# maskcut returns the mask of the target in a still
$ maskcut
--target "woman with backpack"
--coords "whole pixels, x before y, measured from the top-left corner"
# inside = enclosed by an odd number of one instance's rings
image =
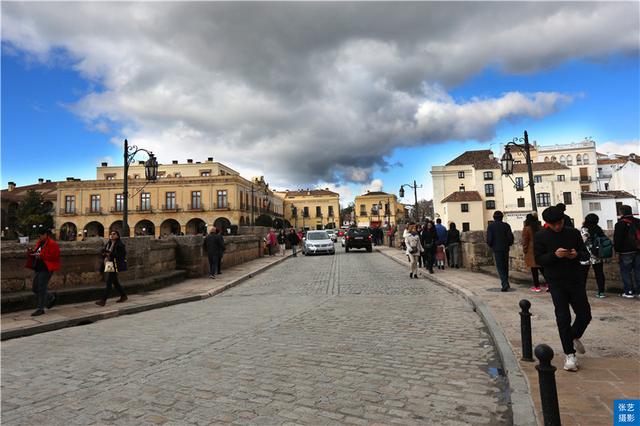
[[[595,297],[600,299],[605,298],[605,278],[603,270],[603,256],[608,255],[607,253],[603,253],[606,245],[611,246],[611,241],[605,235],[603,231],[598,225],[599,218],[596,214],[590,213],[585,218],[581,230],[581,234],[586,247],[590,255],[589,260],[580,262],[583,268],[583,278],[586,285],[590,266],[593,267],[598,289]],[[608,244],[606,242],[608,239]]]
[[[434,223],[428,220],[420,235],[420,238],[423,249],[424,262],[424,267],[433,275],[433,269],[435,258],[436,247],[438,239],[437,232]]]
[[[410,278],[418,278],[417,273],[418,269],[417,262],[423,251],[423,248],[420,242],[420,237],[417,232],[416,225],[411,225],[409,229],[409,235],[405,238],[406,246],[407,246],[406,253],[410,260]]]
[[[541,292],[542,290],[539,279],[540,273],[543,273],[543,268],[536,264],[534,256],[534,235],[541,230],[541,225],[536,215],[531,213],[526,216],[522,233],[522,246],[525,257],[525,265],[531,270],[533,285],[530,291],[537,292]]]

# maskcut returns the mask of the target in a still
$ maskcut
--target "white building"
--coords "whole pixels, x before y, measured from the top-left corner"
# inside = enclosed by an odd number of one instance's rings
[[[584,217],[591,212],[599,216],[599,225],[602,229],[609,230],[613,230],[619,216],[618,208],[622,205],[627,205],[631,206],[633,212],[636,216],[638,213],[638,199],[628,192],[611,190],[612,191],[588,192],[582,193],[582,206]],[[578,222],[578,218],[573,219]],[[577,226],[581,223],[575,223]]]
[[[640,198],[640,160],[632,153],[627,161],[620,167],[613,171],[610,183],[610,189],[629,192],[635,197]]]

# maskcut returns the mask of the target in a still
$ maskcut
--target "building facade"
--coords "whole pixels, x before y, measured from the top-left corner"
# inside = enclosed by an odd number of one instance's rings
[[[638,200],[635,196],[625,191],[609,190],[611,191],[587,192],[582,193],[582,204],[584,215],[592,213],[598,215],[599,219],[598,223],[601,228],[607,230],[613,230],[620,214],[619,211],[620,206],[625,205],[631,206],[634,215],[638,215],[639,211]]]
[[[340,203],[339,194],[327,189],[301,190],[294,191],[283,191],[275,193],[283,201],[284,219],[297,229],[313,230],[322,229],[334,229],[340,227]]]
[[[529,178],[526,164],[514,164],[512,176],[502,176],[499,164],[490,150],[466,151],[444,166],[433,166],[431,170],[433,185],[435,216],[445,223],[454,222],[460,230],[483,230],[492,221],[495,210],[503,211],[505,221],[517,229],[521,226],[527,214],[533,210],[528,184]],[[582,217],[582,207],[580,199],[580,182],[573,179],[571,167],[555,162],[538,162],[532,164],[536,197],[536,205],[540,210],[561,202],[567,205],[567,214],[575,218]]]
[[[380,191],[369,191],[366,193],[355,197],[355,205],[353,215],[354,221],[358,227],[380,227],[393,226],[397,225],[399,219],[404,219],[406,210],[404,206],[398,202],[396,195]]]
[[[27,195],[31,189],[42,194],[44,201],[44,211],[48,211],[53,215],[57,206],[57,183],[50,180],[39,178],[37,184],[29,185],[18,187],[15,182],[8,182],[8,188],[1,191],[0,200],[1,207],[0,216],[0,227],[2,236],[8,238],[17,238],[18,234],[18,220],[17,213],[19,204]]]
[[[158,179],[154,182],[146,182],[143,164],[132,165],[129,170],[128,222],[132,235],[153,235],[157,237],[174,234],[203,234],[209,226],[216,226],[225,233],[234,232],[238,226],[282,221],[283,205],[281,199],[274,194],[262,177],[247,180],[231,168],[210,160],[203,163],[188,160],[186,164],[178,164],[177,160],[168,165],[158,165]],[[106,235],[106,231],[122,229],[124,202],[123,188],[124,167],[111,167],[103,163],[97,170],[97,179],[88,181],[71,178],[58,183],[55,219],[57,234],[62,240]]]

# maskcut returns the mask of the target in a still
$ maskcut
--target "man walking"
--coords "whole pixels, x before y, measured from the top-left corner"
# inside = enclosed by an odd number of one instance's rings
[[[448,262],[449,262],[448,266],[451,266],[449,259],[451,258],[447,250],[446,246],[448,234],[446,227],[442,224],[442,220],[439,218],[437,218],[435,227],[437,235],[437,246],[445,246],[446,257]],[[444,266],[441,267],[444,269]]]
[[[587,261],[590,256],[579,231],[574,228],[568,228],[564,226],[564,215],[559,207],[549,207],[543,211],[542,216],[548,226],[536,233],[534,237],[534,246],[535,262],[544,268],[545,274],[555,309],[556,321],[565,357],[564,369],[568,371],[577,371],[578,365],[576,351],[581,354],[585,353],[585,348],[580,340],[592,318],[586,291],[586,282],[582,279],[580,261]],[[570,308],[574,308],[575,318],[572,326]]]
[[[492,250],[494,254],[495,263],[497,271],[501,280],[501,291],[506,292],[511,288],[508,281],[509,269],[509,250],[514,241],[514,237],[510,225],[503,222],[503,213],[498,210],[493,213],[494,221],[488,225],[487,232],[487,243]]]
[[[214,227],[209,227],[209,234],[205,238],[203,244],[203,250],[207,253],[209,264],[209,278],[215,279],[215,276],[218,272],[218,260],[222,254],[224,248],[224,244],[221,236],[217,233],[217,229]]]
[[[614,229],[614,249],[618,256],[620,274],[623,282],[624,290],[622,297],[632,299],[636,294],[640,294],[640,220],[634,218],[631,207],[627,205],[621,205],[620,210],[621,216]],[[635,291],[634,288],[634,282],[632,278],[632,272],[635,280]]]
[[[221,246],[221,250],[218,257],[218,262],[217,273],[218,275],[222,274],[221,269],[221,264],[225,249],[225,245],[223,235],[222,229],[216,228],[216,234],[218,234],[220,238]]]
[[[26,267],[34,269],[35,273],[32,285],[32,291],[37,295],[37,309],[30,316],[38,316],[45,313],[44,308],[51,309],[55,304],[57,300],[57,295],[48,292],[48,283],[54,271],[60,270],[60,252],[59,245],[50,236],[48,230],[41,228],[39,234],[39,238],[34,249],[29,249]]]
[[[292,253],[293,257],[297,257],[297,246],[300,240],[297,233],[296,233],[295,229],[292,228],[289,233],[287,237],[290,245],[292,249]]]

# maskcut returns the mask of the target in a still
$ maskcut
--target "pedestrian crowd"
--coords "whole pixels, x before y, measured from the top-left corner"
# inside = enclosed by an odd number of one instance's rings
[[[616,256],[623,285],[622,297],[626,299],[640,298],[640,219],[634,217],[631,206],[625,205],[620,206],[620,216],[615,226],[612,241],[598,224],[599,217],[592,213],[586,215],[579,230],[575,228],[573,219],[566,214],[566,205],[559,203],[542,211],[543,224],[539,221],[537,211],[527,214],[523,225],[521,241],[525,264],[531,275],[533,292],[548,292],[554,305],[557,326],[565,357],[564,369],[568,371],[578,371],[577,353],[586,353],[581,339],[592,318],[586,287],[589,271],[593,269],[597,288],[593,297],[600,299],[606,298],[604,266]],[[432,274],[436,268],[444,271],[445,265],[456,268],[461,265],[461,248],[460,233],[452,221],[447,230],[438,218],[435,222],[428,220],[423,224],[410,223],[404,231],[401,247],[405,252],[410,262],[410,278],[417,278],[419,269],[423,267]],[[514,243],[514,236],[510,225],[503,221],[504,216],[501,211],[495,211],[486,231],[486,242],[492,252],[502,292],[510,292],[509,275],[510,250]],[[572,324],[571,309],[575,317]]]

